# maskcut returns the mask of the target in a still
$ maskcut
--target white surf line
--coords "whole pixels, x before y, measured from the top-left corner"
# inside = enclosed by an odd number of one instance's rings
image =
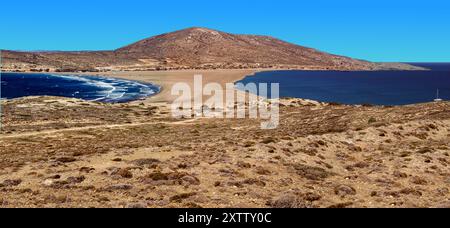
[[[110,97],[117,89],[117,87],[110,83],[97,80],[90,79],[86,77],[74,75],[58,75],[52,74],[52,76],[62,78],[79,81],[84,83],[90,85],[100,88],[105,88],[110,90],[106,91],[101,91],[104,93],[103,97],[98,98],[90,101],[99,101],[110,98]]]
[[[96,87],[110,89],[107,91],[102,91],[98,93],[103,96],[89,101],[100,101],[110,99],[111,101],[118,100],[122,99],[128,92],[122,92],[123,90],[127,90],[131,87],[139,88],[140,92],[138,95],[146,97],[151,96],[157,93],[159,91],[155,91],[153,87],[160,91],[160,86],[151,83],[147,84],[141,83],[137,81],[127,80],[123,79],[106,77],[98,76],[94,76],[64,75],[60,75],[52,74],[52,76],[74,80],[76,80]],[[94,77],[94,80],[88,77]]]

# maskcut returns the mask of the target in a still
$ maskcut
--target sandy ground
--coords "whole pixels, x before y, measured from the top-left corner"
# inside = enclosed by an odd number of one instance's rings
[[[171,93],[172,86],[178,83],[187,83],[193,89],[194,77],[196,75],[203,75],[203,84],[205,85],[209,83],[219,83],[224,89],[227,82],[228,83],[232,83],[240,80],[261,70],[235,70],[231,69],[229,70],[190,70],[168,71],[158,71],[136,72],[129,72],[99,73],[85,73],[88,75],[94,75],[107,76],[126,79],[152,83],[163,87],[160,93],[146,100],[146,102],[155,103],[169,103],[175,100],[178,96],[172,96]]]

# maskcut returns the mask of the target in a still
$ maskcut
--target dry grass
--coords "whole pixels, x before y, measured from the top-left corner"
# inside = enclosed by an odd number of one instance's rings
[[[264,131],[259,128],[259,120],[204,119],[184,122],[169,118],[163,106],[156,110],[146,104],[105,105],[60,98],[26,98],[7,102],[5,106],[7,131],[0,139],[0,206],[5,207],[332,207],[439,207],[447,205],[450,194],[450,163],[449,150],[450,122],[449,103],[438,103],[399,107],[361,107],[338,105],[304,104],[296,100],[285,100],[281,112],[281,125],[277,130]]]

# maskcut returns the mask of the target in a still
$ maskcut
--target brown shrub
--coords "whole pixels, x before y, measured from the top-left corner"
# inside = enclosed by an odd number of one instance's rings
[[[297,174],[307,179],[312,180],[321,180],[327,178],[333,174],[329,172],[322,168],[309,166],[301,164],[294,164],[293,167],[296,171]]]

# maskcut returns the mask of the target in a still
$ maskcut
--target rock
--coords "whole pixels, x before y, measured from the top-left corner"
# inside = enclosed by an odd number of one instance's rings
[[[356,191],[353,187],[345,185],[338,185],[340,186],[336,186],[334,190],[335,194],[341,197],[344,197],[348,195],[356,195]]]

